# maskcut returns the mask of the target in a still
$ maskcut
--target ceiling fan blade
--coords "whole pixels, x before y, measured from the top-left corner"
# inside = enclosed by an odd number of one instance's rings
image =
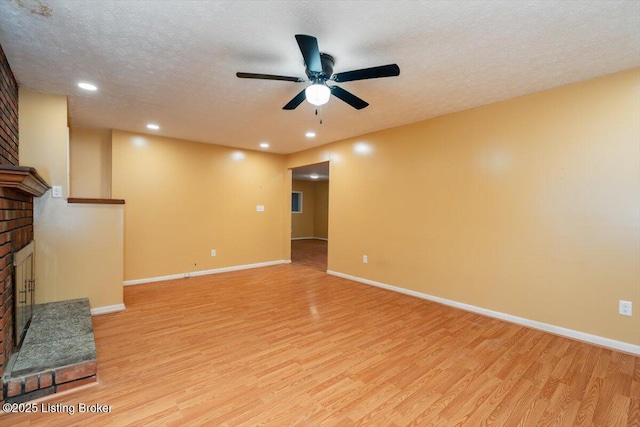
[[[330,89],[332,94],[338,98],[342,100],[354,108],[359,110],[364,108],[368,106],[369,104],[363,100],[349,92],[337,86],[331,86]]]
[[[400,70],[397,64],[391,64],[387,65],[356,70],[334,74],[330,79],[338,82],[343,82],[376,78],[396,76],[400,75]]]
[[[240,78],[257,79],[271,80],[275,80],[295,82],[302,82],[306,81],[305,79],[298,77],[281,76],[277,75],[264,74],[248,73],[239,72],[235,75]]]
[[[306,99],[305,90],[303,90],[298,94],[282,108],[285,110],[292,110],[296,108],[298,106]]]
[[[323,72],[320,54],[316,37],[305,35],[296,35],[295,37],[299,46],[307,68],[310,73],[321,73]]]

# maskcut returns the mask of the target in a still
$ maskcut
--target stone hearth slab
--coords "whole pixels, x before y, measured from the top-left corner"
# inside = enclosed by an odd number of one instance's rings
[[[30,325],[23,342],[4,376],[4,399],[10,401],[23,401],[71,388],[76,381],[80,386],[96,379],[96,361],[97,357],[93,332],[89,300],[86,298],[36,305]]]

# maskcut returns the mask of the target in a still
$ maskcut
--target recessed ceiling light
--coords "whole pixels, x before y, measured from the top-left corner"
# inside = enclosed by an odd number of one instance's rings
[[[159,125],[151,123],[149,124],[147,124],[147,128],[153,130],[158,130],[160,129]]]
[[[83,82],[81,82],[77,85],[81,88],[85,90],[91,91],[95,91],[97,90],[97,86],[94,85],[89,83]]]
[[[319,177],[319,175],[315,173],[311,174],[308,176],[312,179],[318,179]]]
[[[316,135],[316,133],[311,131],[307,132],[306,132],[305,136],[308,138],[314,138]]]
[[[265,142],[261,143],[260,142],[260,147],[265,148],[269,148],[269,144]]]

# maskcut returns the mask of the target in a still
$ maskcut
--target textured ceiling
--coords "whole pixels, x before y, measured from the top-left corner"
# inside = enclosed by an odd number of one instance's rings
[[[159,135],[257,150],[259,142],[268,141],[272,152],[287,153],[370,132],[640,66],[640,1],[551,1],[273,1],[7,0],[0,2],[0,40],[19,84],[36,90],[68,95],[71,124],[145,132],[148,121],[160,124]],[[342,87],[371,103],[368,108],[358,111],[334,97],[321,109],[322,125],[310,104],[305,102],[292,112],[281,108],[304,87],[304,83],[237,79],[234,74],[239,71],[304,77],[304,64],[294,34],[316,35],[320,50],[335,56],[335,73],[396,62],[402,71],[398,77],[342,83]],[[75,85],[81,80],[93,82],[100,88],[96,93],[84,92]],[[303,134],[311,129],[317,132],[317,138],[308,141]]]

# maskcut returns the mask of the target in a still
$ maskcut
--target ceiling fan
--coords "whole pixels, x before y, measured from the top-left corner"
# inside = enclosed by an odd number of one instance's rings
[[[286,110],[293,110],[302,103],[305,99],[313,105],[319,106],[328,102],[331,94],[358,110],[368,107],[368,103],[346,90],[334,85],[327,85],[328,80],[338,83],[359,80],[396,76],[400,75],[400,70],[397,64],[392,64],[356,70],[333,74],[334,58],[330,55],[320,52],[316,38],[309,35],[295,35],[304,60],[307,78],[283,76],[278,75],[247,73],[239,72],[235,75],[240,78],[275,80],[294,82],[312,82],[282,108]]]

